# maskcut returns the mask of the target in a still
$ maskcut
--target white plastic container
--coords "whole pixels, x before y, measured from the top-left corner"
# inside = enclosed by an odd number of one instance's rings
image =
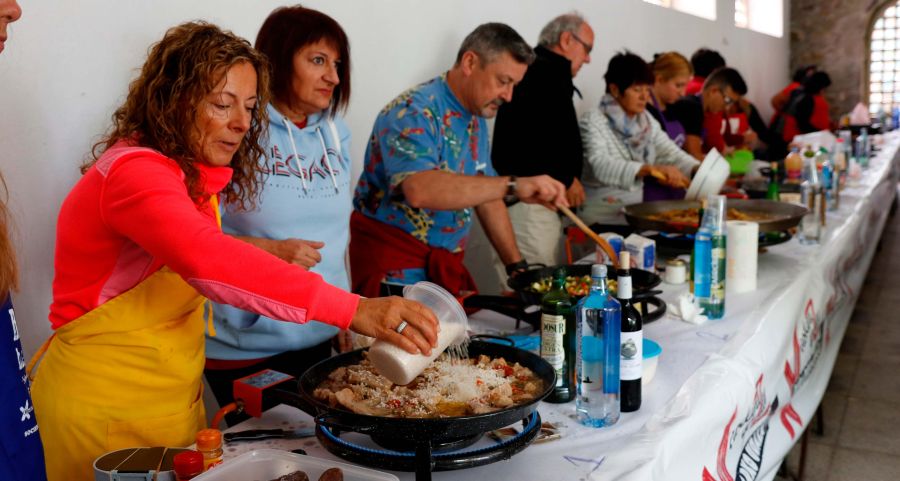
[[[437,284],[422,281],[404,288],[404,297],[408,299],[418,301],[431,309],[440,321],[440,330],[438,334],[437,347],[432,350],[431,355],[411,354],[401,348],[382,340],[375,341],[369,351],[369,359],[378,372],[395,384],[405,385],[411,382],[436,358],[450,346],[464,341],[467,335],[468,320],[461,305],[454,296]]]
[[[701,164],[689,186],[685,196],[685,200],[692,200],[705,199],[710,195],[714,195],[719,193],[726,182],[730,174],[730,166],[726,159],[720,155],[716,149],[711,149]]]
[[[193,479],[197,481],[268,481],[299,470],[304,471],[312,481],[318,479],[325,470],[336,467],[342,469],[344,481],[400,481],[395,475],[336,461],[328,460],[271,449],[259,449],[242,454],[219,465]]]

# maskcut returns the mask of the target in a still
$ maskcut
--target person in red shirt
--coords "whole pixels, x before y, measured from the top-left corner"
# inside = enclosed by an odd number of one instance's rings
[[[691,64],[693,68],[694,74],[686,86],[685,91],[685,95],[695,95],[701,92],[704,83],[707,77],[714,71],[725,66],[726,64],[725,60],[717,51],[705,48],[701,48],[694,52],[691,58]]]
[[[685,129],[685,140],[683,149],[696,158],[702,158],[716,138],[724,144],[721,133],[723,126],[722,116],[725,109],[740,100],[740,95],[737,91],[741,89],[743,81],[736,70],[726,67],[714,71],[705,82],[703,90],[697,95],[688,95],[678,100],[667,109],[667,114],[681,123]],[[718,122],[710,122],[711,118],[718,118]]]
[[[794,90],[783,112],[778,115],[773,123],[772,130],[779,133],[786,144],[791,142],[796,135],[830,129],[831,123],[829,113],[829,105],[822,92],[831,84],[830,76],[826,72],[818,71],[805,80],[802,87]]]
[[[136,446],[184,446],[192,443],[197,430],[206,426],[202,395],[206,298],[288,322],[305,323],[312,319],[390,342],[412,353],[429,352],[436,342],[437,320],[425,306],[400,298],[365,299],[328,284],[320,276],[220,231],[218,199],[246,208],[254,206],[260,183],[261,138],[267,127],[268,61],[245,40],[208,23],[193,22],[170,29],[151,50],[138,78],[131,82],[125,103],[114,112],[112,129],[95,148],[95,158],[83,167],[84,174],[63,202],[58,219],[54,278],[50,320],[55,331],[29,366],[33,399],[46,456],[49,480],[93,480],[92,460],[107,451]]]
[[[817,65],[806,65],[797,69],[794,73],[791,82],[782,90],[772,97],[771,104],[775,110],[773,117],[773,121],[778,114],[782,111],[787,104],[793,91],[801,87],[804,81],[817,71]]]

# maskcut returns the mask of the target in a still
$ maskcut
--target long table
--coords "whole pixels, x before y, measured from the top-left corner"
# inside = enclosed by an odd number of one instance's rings
[[[803,433],[823,396],[845,332],[897,190],[900,132],[883,136],[883,145],[858,183],[843,189],[840,208],[827,214],[827,228],[820,245],[801,245],[796,239],[771,247],[759,257],[757,291],[741,294],[728,293],[725,318],[698,326],[668,316],[645,327],[644,335],[658,342],[663,350],[654,381],[644,388],[642,409],[623,415],[616,425],[602,429],[583,427],[573,419],[574,403],[560,405],[541,403],[539,411],[543,419],[561,426],[562,439],[531,446],[508,461],[464,470],[434,473],[434,480],[483,479],[550,480],[696,480],[701,481],[772,480],[784,456]],[[312,425],[310,416],[292,407],[279,406],[266,412],[262,418],[246,421],[230,430],[276,427],[298,428]],[[337,459],[312,438],[296,440],[272,440],[228,446],[226,457],[262,447],[305,450],[312,456]],[[514,328],[510,319],[494,313],[481,313],[472,322],[497,326],[498,330]],[[663,284],[663,300],[672,301],[688,287]],[[412,473],[394,472],[402,481],[415,479]],[[486,446],[492,442],[486,438],[479,442]]]

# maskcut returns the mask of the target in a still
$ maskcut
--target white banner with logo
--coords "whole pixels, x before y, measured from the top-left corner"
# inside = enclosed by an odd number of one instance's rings
[[[719,481],[772,479],[785,455],[804,432],[825,392],[843,337],[897,190],[897,180],[891,167],[897,158],[897,137],[892,135],[858,187],[846,189],[841,210],[830,216],[826,240],[820,246],[803,246],[795,243],[760,256],[759,289],[749,297],[735,296],[735,309],[727,309],[726,318],[743,317],[737,331],[691,375],[662,410],[653,414],[643,428],[607,453],[603,464],[593,474],[592,479],[633,479]],[[659,362],[679,362],[669,357]]]

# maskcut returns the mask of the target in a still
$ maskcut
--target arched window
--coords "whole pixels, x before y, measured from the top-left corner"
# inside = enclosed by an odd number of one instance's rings
[[[869,43],[868,82],[868,100],[870,113],[875,114],[881,109],[891,113],[892,107],[900,105],[900,0],[898,0],[883,7],[880,15],[876,14],[874,23],[872,25]]]

